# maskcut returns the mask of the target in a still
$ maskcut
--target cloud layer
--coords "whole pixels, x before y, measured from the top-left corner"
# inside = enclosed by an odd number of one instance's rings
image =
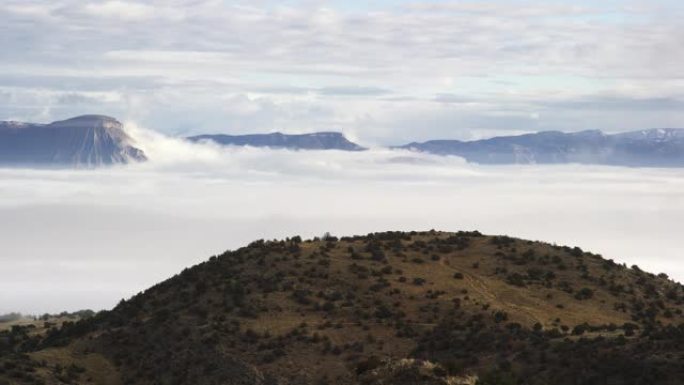
[[[414,1],[379,2],[372,6],[353,1],[233,2],[202,0],[85,2],[73,0],[38,1],[10,0],[0,3],[0,119],[48,121],[86,112],[98,112],[139,121],[149,126],[171,133],[342,130],[368,144],[395,144],[430,138],[472,138],[512,131],[604,129],[609,131],[682,125],[684,93],[682,4],[670,0],[586,2],[536,1]]]
[[[0,265],[0,311],[39,312],[112,307],[116,302],[228,248],[238,248],[257,238],[279,238],[299,234],[309,238],[328,231],[339,235],[391,230],[478,230],[581,247],[613,259],[684,280],[684,263],[681,259],[681,220],[684,216],[684,171],[580,166],[531,166],[485,167],[466,164],[459,158],[419,155],[402,151],[376,150],[361,153],[276,151],[248,148],[226,149],[178,141],[128,124],[139,143],[156,161],[112,169],[71,171],[0,169]]]

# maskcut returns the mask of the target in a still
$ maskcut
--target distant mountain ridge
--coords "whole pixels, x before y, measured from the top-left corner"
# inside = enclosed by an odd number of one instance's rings
[[[304,134],[285,134],[278,132],[266,134],[232,135],[221,134],[192,136],[185,139],[195,142],[204,141],[212,141],[218,144],[223,145],[265,147],[283,149],[306,150],[329,150],[362,151],[367,149],[348,140],[342,133],[336,132],[320,132]]]
[[[608,134],[595,130],[568,133],[550,131],[514,136],[504,136],[472,141],[448,140],[432,140],[420,143],[416,142],[401,146],[395,147],[414,151],[430,153],[438,155],[450,155],[461,156],[469,162],[484,164],[555,164],[572,163],[609,165],[639,167],[684,167],[684,129],[671,129],[653,129],[614,134]]]
[[[84,115],[69,119],[46,124],[15,122],[0,122],[0,165],[58,166],[91,167],[104,165],[121,164],[148,160],[143,151],[133,146],[133,141],[124,131],[121,123],[115,119],[107,116],[97,115]]]
[[[609,134],[594,130],[567,133],[556,131],[546,131],[514,136],[502,136],[472,141],[450,140],[432,140],[391,147],[430,154],[459,156],[472,163],[496,165],[519,164],[588,164],[636,167],[684,167],[684,129],[664,128]],[[69,119],[46,124],[0,121],[0,166],[24,166],[89,167],[145,161],[147,157],[141,149],[135,147],[133,141],[125,132],[121,123],[114,118],[102,115],[83,115]],[[341,132],[318,132],[302,134],[277,133],[239,135],[217,134],[208,134],[185,137],[189,142],[211,142],[224,146],[246,146],[296,150],[320,150],[363,151],[368,149],[349,140]]]

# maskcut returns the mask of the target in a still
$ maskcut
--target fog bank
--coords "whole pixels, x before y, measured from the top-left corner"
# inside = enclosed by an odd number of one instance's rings
[[[329,151],[298,152],[247,148],[224,148],[186,143],[130,126],[137,140],[153,161],[143,164],[96,170],[46,170],[0,169],[0,312],[52,312],[85,308],[102,309],[219,252],[242,246],[257,238],[280,238],[297,234],[310,238],[327,232],[344,235],[390,230],[477,230],[490,234],[502,234],[575,246],[657,273],[662,271],[679,280],[684,280],[680,224],[684,217],[684,170],[636,169],[590,166],[476,166],[454,157],[441,157],[378,149],[360,153]]]

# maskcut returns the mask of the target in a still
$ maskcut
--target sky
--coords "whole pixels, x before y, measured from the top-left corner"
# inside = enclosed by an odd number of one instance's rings
[[[494,0],[490,1],[273,1],[175,0],[163,1],[1,0],[0,13],[0,120],[47,122],[86,113],[106,114],[175,136],[203,133],[226,133],[340,131],[365,145],[391,145],[435,138],[470,139],[543,130],[575,131],[595,128],[610,132],[659,127],[680,127],[684,114],[684,4],[671,0],[551,1]]]

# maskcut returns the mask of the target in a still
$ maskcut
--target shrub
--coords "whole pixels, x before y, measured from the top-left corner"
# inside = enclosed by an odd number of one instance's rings
[[[576,292],[574,297],[578,300],[584,300],[592,298],[594,294],[594,291],[590,289],[585,287]]]
[[[498,311],[494,313],[494,320],[497,324],[498,323],[509,320],[508,319],[508,314],[505,312],[502,311]]]
[[[585,323],[583,324],[577,325],[573,328],[572,333],[572,335],[578,335],[576,336],[582,335],[588,330],[590,329],[589,325]]]
[[[524,276],[518,273],[514,273],[507,276],[506,281],[509,284],[520,287],[524,287],[526,286]]]

